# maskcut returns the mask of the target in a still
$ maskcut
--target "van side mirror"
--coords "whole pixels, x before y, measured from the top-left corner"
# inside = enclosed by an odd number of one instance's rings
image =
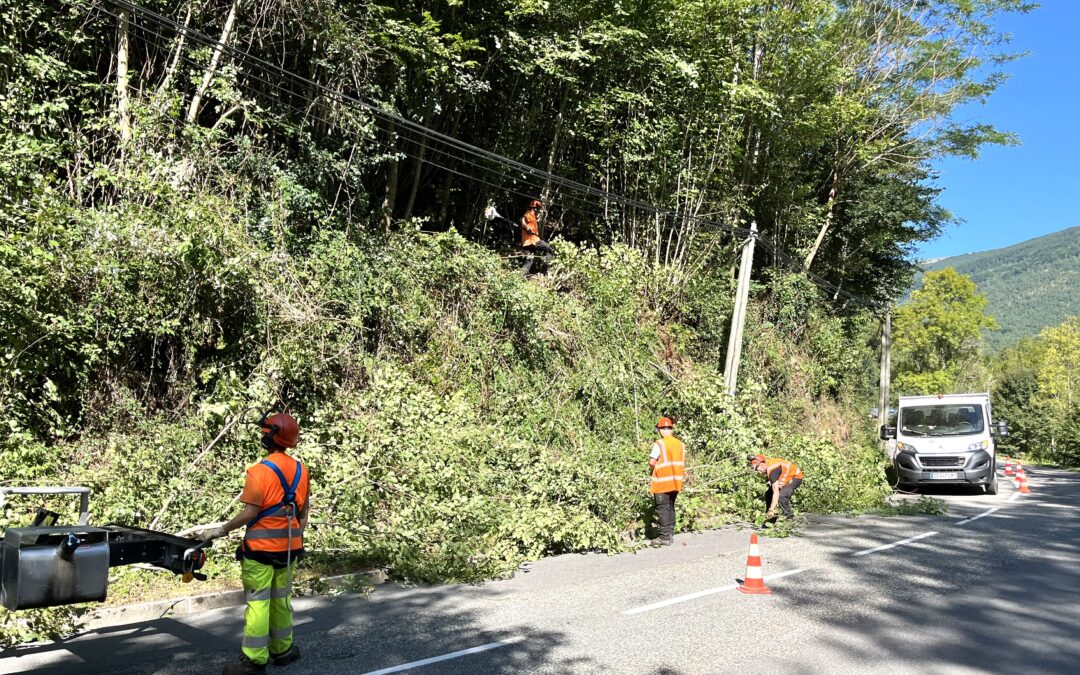
[[[897,434],[897,427],[884,425],[880,427],[879,434],[880,440],[886,440],[895,439]]]
[[[1000,420],[994,423],[994,425],[996,427],[995,431],[996,435],[1001,437],[1005,437],[1009,435],[1007,424],[1004,420]]]

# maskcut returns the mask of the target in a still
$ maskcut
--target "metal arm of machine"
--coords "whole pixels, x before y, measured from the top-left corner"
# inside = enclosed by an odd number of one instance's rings
[[[206,562],[205,542],[161,532],[111,523],[100,526],[89,526],[89,487],[22,487],[18,488],[0,488],[0,505],[5,495],[33,495],[78,494],[81,499],[79,525],[57,525],[58,514],[42,509],[31,527],[7,527],[0,543],[0,604],[10,610],[16,610],[104,600],[107,593],[109,568],[145,562],[181,575],[185,582],[195,579],[205,580],[206,576],[199,572]]]

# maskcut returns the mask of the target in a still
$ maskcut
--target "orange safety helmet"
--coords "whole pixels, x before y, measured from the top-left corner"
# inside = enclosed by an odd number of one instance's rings
[[[537,208],[537,209],[542,208],[543,205],[541,201],[537,200],[534,200],[530,202],[529,207],[530,209]]]
[[[297,445],[299,433],[299,427],[295,418],[285,413],[270,414],[266,413],[258,423],[263,432],[261,443],[267,450],[276,447],[292,448]]]
[[[656,428],[674,428],[674,423],[672,419],[668,417],[663,417],[659,419],[656,425]]]
[[[758,464],[765,462],[766,458],[763,454],[759,454],[749,456],[749,461],[751,466],[756,468]]]

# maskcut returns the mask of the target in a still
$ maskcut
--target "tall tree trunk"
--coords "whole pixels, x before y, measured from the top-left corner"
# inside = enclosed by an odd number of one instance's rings
[[[170,86],[177,70],[184,51],[187,32],[192,16],[192,12],[193,2],[188,2],[186,14],[183,25],[183,30],[179,31],[177,41],[177,45],[170,63],[163,77],[157,93],[159,96],[166,92]]]
[[[210,62],[205,72],[202,80],[191,102],[186,119],[189,124],[194,122],[197,116],[202,99],[208,89],[219,64],[224,46],[231,38],[239,6],[241,0],[233,0],[231,7],[224,24],[221,36],[213,51]]]
[[[555,127],[546,168],[548,174],[552,174],[554,171],[563,123],[565,107],[567,103],[570,85],[564,85],[558,110],[555,121]],[[541,199],[546,206],[550,198],[551,192],[551,182],[550,177],[546,177],[541,195]]]
[[[116,86],[119,127],[122,148],[127,145],[131,138],[132,132],[130,113],[128,57],[129,57],[129,18],[127,10],[120,10],[118,18],[117,65],[117,79]]]
[[[814,260],[827,233],[834,215],[835,209],[836,198],[840,181],[839,169],[834,169],[831,179],[825,214],[822,225],[812,247],[805,260],[804,269],[808,271],[811,267]]]
[[[395,158],[388,167],[385,187],[384,198],[381,207],[384,227],[388,232],[393,222],[393,216],[398,186],[400,160]],[[397,148],[396,137],[393,142],[392,151],[396,156]]]
[[[449,214],[450,203],[453,185],[454,174],[448,171],[445,174],[444,181],[441,192],[441,201],[438,219],[439,224],[444,226]]]
[[[412,175],[406,207],[404,211],[404,218],[408,220],[412,215],[421,180],[424,163],[423,160],[426,154],[428,137],[424,135],[415,160],[414,159],[415,167]]]

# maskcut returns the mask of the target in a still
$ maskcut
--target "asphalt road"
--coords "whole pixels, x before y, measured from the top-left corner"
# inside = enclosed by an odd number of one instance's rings
[[[950,505],[949,515],[905,517],[813,517],[800,537],[761,540],[768,595],[743,595],[732,588],[744,573],[749,532],[734,529],[678,536],[673,547],[617,556],[571,555],[536,562],[510,580],[481,585],[406,589],[385,585],[367,597],[308,598],[296,601],[296,635],[305,657],[294,665],[267,671],[281,675],[389,672],[442,673],[842,673],[1076,673],[1080,664],[1080,475],[1035,467],[1030,473],[1032,494],[1019,495],[1007,484],[995,498],[943,487],[932,492]],[[91,632],[60,644],[32,647],[0,655],[0,672],[213,674],[238,654],[242,610],[235,608]]]

